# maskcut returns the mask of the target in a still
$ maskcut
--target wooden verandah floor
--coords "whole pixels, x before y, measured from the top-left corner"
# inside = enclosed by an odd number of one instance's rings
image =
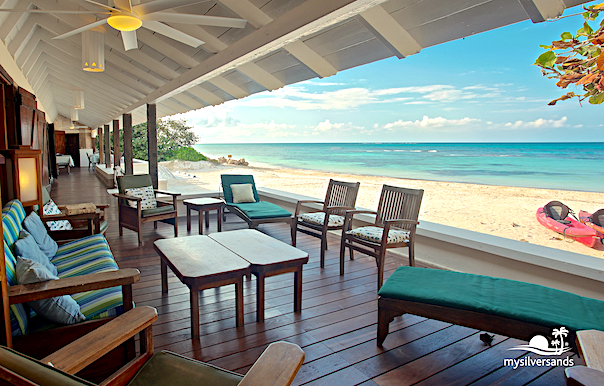
[[[107,211],[109,226],[106,236],[119,266],[138,268],[141,272],[141,280],[133,286],[135,304],[152,306],[158,310],[159,318],[153,328],[155,350],[169,350],[244,374],[269,343],[283,339],[300,345],[305,352],[306,360],[295,380],[296,385],[478,385],[564,385],[563,367],[523,367],[515,370],[503,366],[503,358],[519,358],[525,354],[521,351],[507,351],[511,347],[524,342],[497,335],[491,348],[479,341],[479,331],[412,315],[397,318],[390,326],[391,331],[382,348],[376,346],[377,297],[376,290],[377,269],[373,258],[357,253],[354,261],[346,261],[346,276],[339,276],[339,238],[330,238],[325,269],[319,267],[319,239],[298,233],[298,247],[310,254],[309,263],[304,266],[302,313],[293,314],[293,273],[266,278],[266,320],[262,323],[255,322],[255,282],[244,281],[245,326],[235,328],[234,285],[202,291],[200,298],[201,337],[193,340],[190,335],[190,311],[188,290],[169,270],[169,292],[166,296],[161,293],[159,258],[153,249],[153,243],[156,239],[173,237],[173,227],[160,223],[155,231],[150,223],[143,230],[143,244],[139,246],[136,233],[126,229],[122,238],[118,233],[116,200],[106,192],[106,188],[93,172],[83,168],[73,168],[71,174],[63,172],[53,185],[51,195],[58,204],[85,202],[108,203],[112,205]],[[260,227],[261,231],[285,242],[290,243],[289,228],[283,224],[268,224]],[[223,224],[223,231],[245,228],[245,223],[233,215],[227,215],[227,222]],[[389,254],[385,274],[386,278],[398,266],[406,264],[405,260]],[[179,237],[187,237],[185,218],[179,221]],[[216,232],[216,220],[214,216],[210,223],[210,232]],[[198,234],[197,225],[194,217],[191,234]],[[574,355],[575,362],[581,361]]]

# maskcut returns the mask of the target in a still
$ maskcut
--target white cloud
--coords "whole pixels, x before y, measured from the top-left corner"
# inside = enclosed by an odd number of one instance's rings
[[[460,119],[448,119],[441,117],[430,118],[425,114],[421,120],[410,121],[406,121],[400,120],[390,123],[386,124],[383,127],[386,129],[401,128],[409,127],[422,128],[435,128],[449,126],[462,126],[479,123],[481,122],[481,120],[467,117]]]
[[[533,121],[525,122],[520,120],[513,122],[504,123],[504,127],[509,128],[515,129],[520,128],[558,128],[566,126],[567,117],[565,116],[558,120],[548,119],[539,118]]]

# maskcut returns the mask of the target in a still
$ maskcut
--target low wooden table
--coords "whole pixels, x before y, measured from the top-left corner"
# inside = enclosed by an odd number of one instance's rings
[[[199,198],[195,199],[188,199],[183,201],[183,203],[187,208],[187,231],[191,230],[191,210],[197,210],[199,215],[199,234],[203,234],[203,226],[202,224],[203,212],[206,212],[205,217],[206,228],[209,228],[209,211],[213,210],[217,210],[217,220],[218,232],[221,232],[222,224],[222,214],[224,206],[224,201],[213,198]]]
[[[244,322],[243,301],[243,276],[250,274],[250,263],[212,239],[207,236],[192,236],[158,240],[154,242],[154,247],[161,259],[161,273],[162,291],[168,293],[167,266],[169,266],[182,283],[188,286],[190,290],[191,314],[191,332],[193,337],[199,336],[199,291],[204,289],[213,288],[230,284],[235,284],[236,303],[236,326],[243,326]]]
[[[208,237],[210,237],[251,264],[251,273],[257,276],[257,322],[264,321],[265,281],[265,277],[268,277],[290,272],[295,272],[294,291],[294,312],[300,312],[302,301],[302,266],[308,262],[309,257],[308,253],[291,246],[256,230],[246,229],[212,234]]]

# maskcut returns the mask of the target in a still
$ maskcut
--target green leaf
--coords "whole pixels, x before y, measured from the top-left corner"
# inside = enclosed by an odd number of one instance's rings
[[[592,104],[602,104],[604,101],[604,93],[599,93],[599,94],[592,96],[589,99],[589,103]]]
[[[584,28],[580,28],[579,31],[578,29],[576,35],[579,36],[586,36],[586,32],[585,32]]]
[[[593,34],[593,30],[592,29],[588,24],[586,21],[583,26],[584,31],[589,35]]]
[[[569,32],[564,32],[560,35],[562,40],[566,40],[573,39],[573,35]]]
[[[547,51],[539,56],[536,61],[535,64],[547,68],[553,68],[554,65],[556,60],[556,55],[555,53],[551,51]]]
[[[554,47],[550,45],[548,45],[550,46],[546,45],[540,45],[538,46],[544,49],[550,50]]]

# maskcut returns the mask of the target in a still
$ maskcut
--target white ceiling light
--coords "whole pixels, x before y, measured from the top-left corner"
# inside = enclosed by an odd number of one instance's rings
[[[73,122],[77,122],[79,119],[79,110],[74,108],[72,108],[71,111],[71,121]]]
[[[84,109],[84,91],[82,90],[74,90],[73,93],[73,108],[76,109]]]
[[[93,72],[104,72],[104,34],[97,31],[86,30],[82,32],[82,67],[84,71]]]

